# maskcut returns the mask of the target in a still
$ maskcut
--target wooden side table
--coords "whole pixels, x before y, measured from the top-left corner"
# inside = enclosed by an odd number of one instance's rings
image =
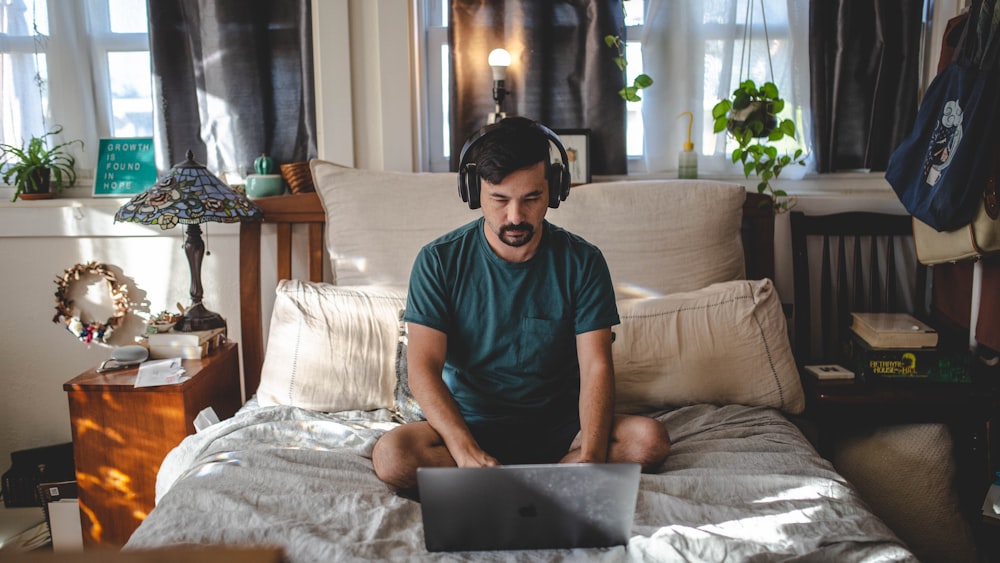
[[[189,379],[180,385],[134,388],[137,369],[97,373],[96,368],[86,371],[63,385],[68,394],[84,544],[90,546],[122,546],[154,506],[156,476],[164,456],[185,437],[195,432],[193,422],[198,413],[207,407],[212,407],[221,420],[232,416],[241,404],[238,355],[236,343],[228,343],[211,355],[198,360],[183,360]]]

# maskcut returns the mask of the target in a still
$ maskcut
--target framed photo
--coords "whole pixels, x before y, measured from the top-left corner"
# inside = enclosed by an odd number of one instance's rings
[[[570,173],[571,185],[578,185],[591,182],[590,159],[590,129],[560,129],[552,131],[559,136],[566,151],[569,162],[564,163]],[[557,150],[553,157],[553,161],[562,160]]]

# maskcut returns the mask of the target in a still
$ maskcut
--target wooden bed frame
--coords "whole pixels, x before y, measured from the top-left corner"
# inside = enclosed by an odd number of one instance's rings
[[[244,387],[247,398],[253,395],[259,385],[264,353],[261,265],[262,223],[275,224],[277,229],[276,240],[277,280],[292,278],[293,225],[305,223],[307,230],[307,277],[309,281],[323,281],[325,252],[323,232],[325,214],[318,196],[315,192],[254,199],[255,203],[264,211],[262,222],[241,223],[239,247],[240,297]],[[743,208],[742,238],[746,260],[746,279],[774,278],[774,213],[770,198],[765,195],[748,192]]]

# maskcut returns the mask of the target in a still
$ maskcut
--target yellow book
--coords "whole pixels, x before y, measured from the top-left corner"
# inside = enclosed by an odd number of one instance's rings
[[[873,348],[889,349],[900,348],[932,348],[937,346],[938,340],[938,333],[934,328],[906,313],[859,313],[852,313],[853,321],[850,329]]]

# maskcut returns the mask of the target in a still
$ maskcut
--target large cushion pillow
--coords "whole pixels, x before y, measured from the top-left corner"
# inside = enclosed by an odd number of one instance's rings
[[[295,280],[283,280],[278,284],[257,398],[261,405],[288,405],[324,412],[394,408],[396,350],[399,338],[398,312],[405,307],[406,289],[401,287],[341,286]]]
[[[700,289],[714,283],[745,278],[745,269],[741,233],[742,211],[747,191],[740,184],[701,180],[658,180],[597,183],[574,187],[570,196],[558,209],[550,209],[547,215],[549,221],[581,236],[601,249],[607,261],[619,297],[661,295]]]
[[[568,199],[557,209],[548,209],[547,220],[579,235],[600,248],[607,259],[618,297],[660,295],[698,289],[713,283],[744,278],[745,269],[741,239],[742,208],[747,193],[740,184],[702,180],[651,180],[595,183],[574,187]],[[335,282],[339,285],[406,285],[415,256],[422,246],[441,235],[481,216],[480,210],[471,210],[459,199],[456,173],[404,173],[355,169],[320,160],[310,162],[315,187],[326,212],[326,240]]]
[[[801,413],[804,407],[804,396],[790,345],[780,300],[771,280],[746,280],[714,284],[700,290],[659,297],[619,301],[620,325],[614,328],[616,337],[612,347],[616,377],[617,411],[622,412],[643,412],[698,403],[739,404],[774,407],[792,414]]]
[[[355,169],[320,160],[310,162],[315,187],[326,213],[326,239],[335,283],[339,285],[407,285],[414,259],[422,246],[440,236],[481,216],[481,212],[471,210],[460,198],[457,188],[457,173],[401,173]]]

